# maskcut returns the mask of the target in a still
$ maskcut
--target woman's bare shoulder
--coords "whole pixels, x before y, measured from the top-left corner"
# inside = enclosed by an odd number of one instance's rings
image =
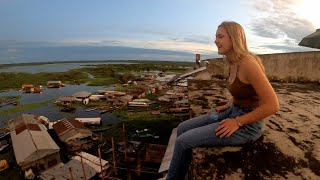
[[[251,55],[246,55],[248,56],[244,56],[239,62],[239,65],[240,69],[247,71],[250,71],[252,67],[253,68],[255,69],[256,68],[261,69],[259,64],[257,60],[256,58],[255,60],[255,57]]]
[[[244,57],[239,61],[239,67],[238,65],[239,71],[239,77],[243,82],[247,83],[251,82],[251,79],[261,75],[262,76],[264,76],[264,73],[255,57],[249,55]]]

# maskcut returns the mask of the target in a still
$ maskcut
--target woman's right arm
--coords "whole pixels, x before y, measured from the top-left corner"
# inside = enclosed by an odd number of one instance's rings
[[[233,97],[231,97],[228,102],[224,105],[220,106],[218,106],[215,108],[216,112],[221,112],[227,110],[233,103]]]

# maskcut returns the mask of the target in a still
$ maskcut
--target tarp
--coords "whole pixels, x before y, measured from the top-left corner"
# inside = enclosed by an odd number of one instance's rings
[[[92,93],[84,91],[80,91],[82,92],[79,92],[72,94],[73,97],[78,98],[84,98],[82,99],[87,98],[92,94]]]

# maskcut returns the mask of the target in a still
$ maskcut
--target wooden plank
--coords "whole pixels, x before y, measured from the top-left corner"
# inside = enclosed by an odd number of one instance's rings
[[[170,165],[174,150],[176,140],[177,136],[177,128],[174,128],[172,131],[172,133],[169,140],[168,146],[167,146],[165,154],[163,159],[162,160],[160,167],[158,172],[160,173],[168,170]]]

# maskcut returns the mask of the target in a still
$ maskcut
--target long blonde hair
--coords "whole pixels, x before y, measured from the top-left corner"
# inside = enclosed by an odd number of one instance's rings
[[[217,27],[224,27],[229,35],[231,39],[233,47],[233,52],[227,55],[226,54],[226,59],[230,62],[232,63],[239,62],[241,59],[242,58],[249,55],[250,56],[257,60],[257,61],[263,72],[265,71],[264,67],[260,58],[249,51],[246,41],[246,38],[245,33],[243,27],[239,24],[233,21],[224,21]]]

